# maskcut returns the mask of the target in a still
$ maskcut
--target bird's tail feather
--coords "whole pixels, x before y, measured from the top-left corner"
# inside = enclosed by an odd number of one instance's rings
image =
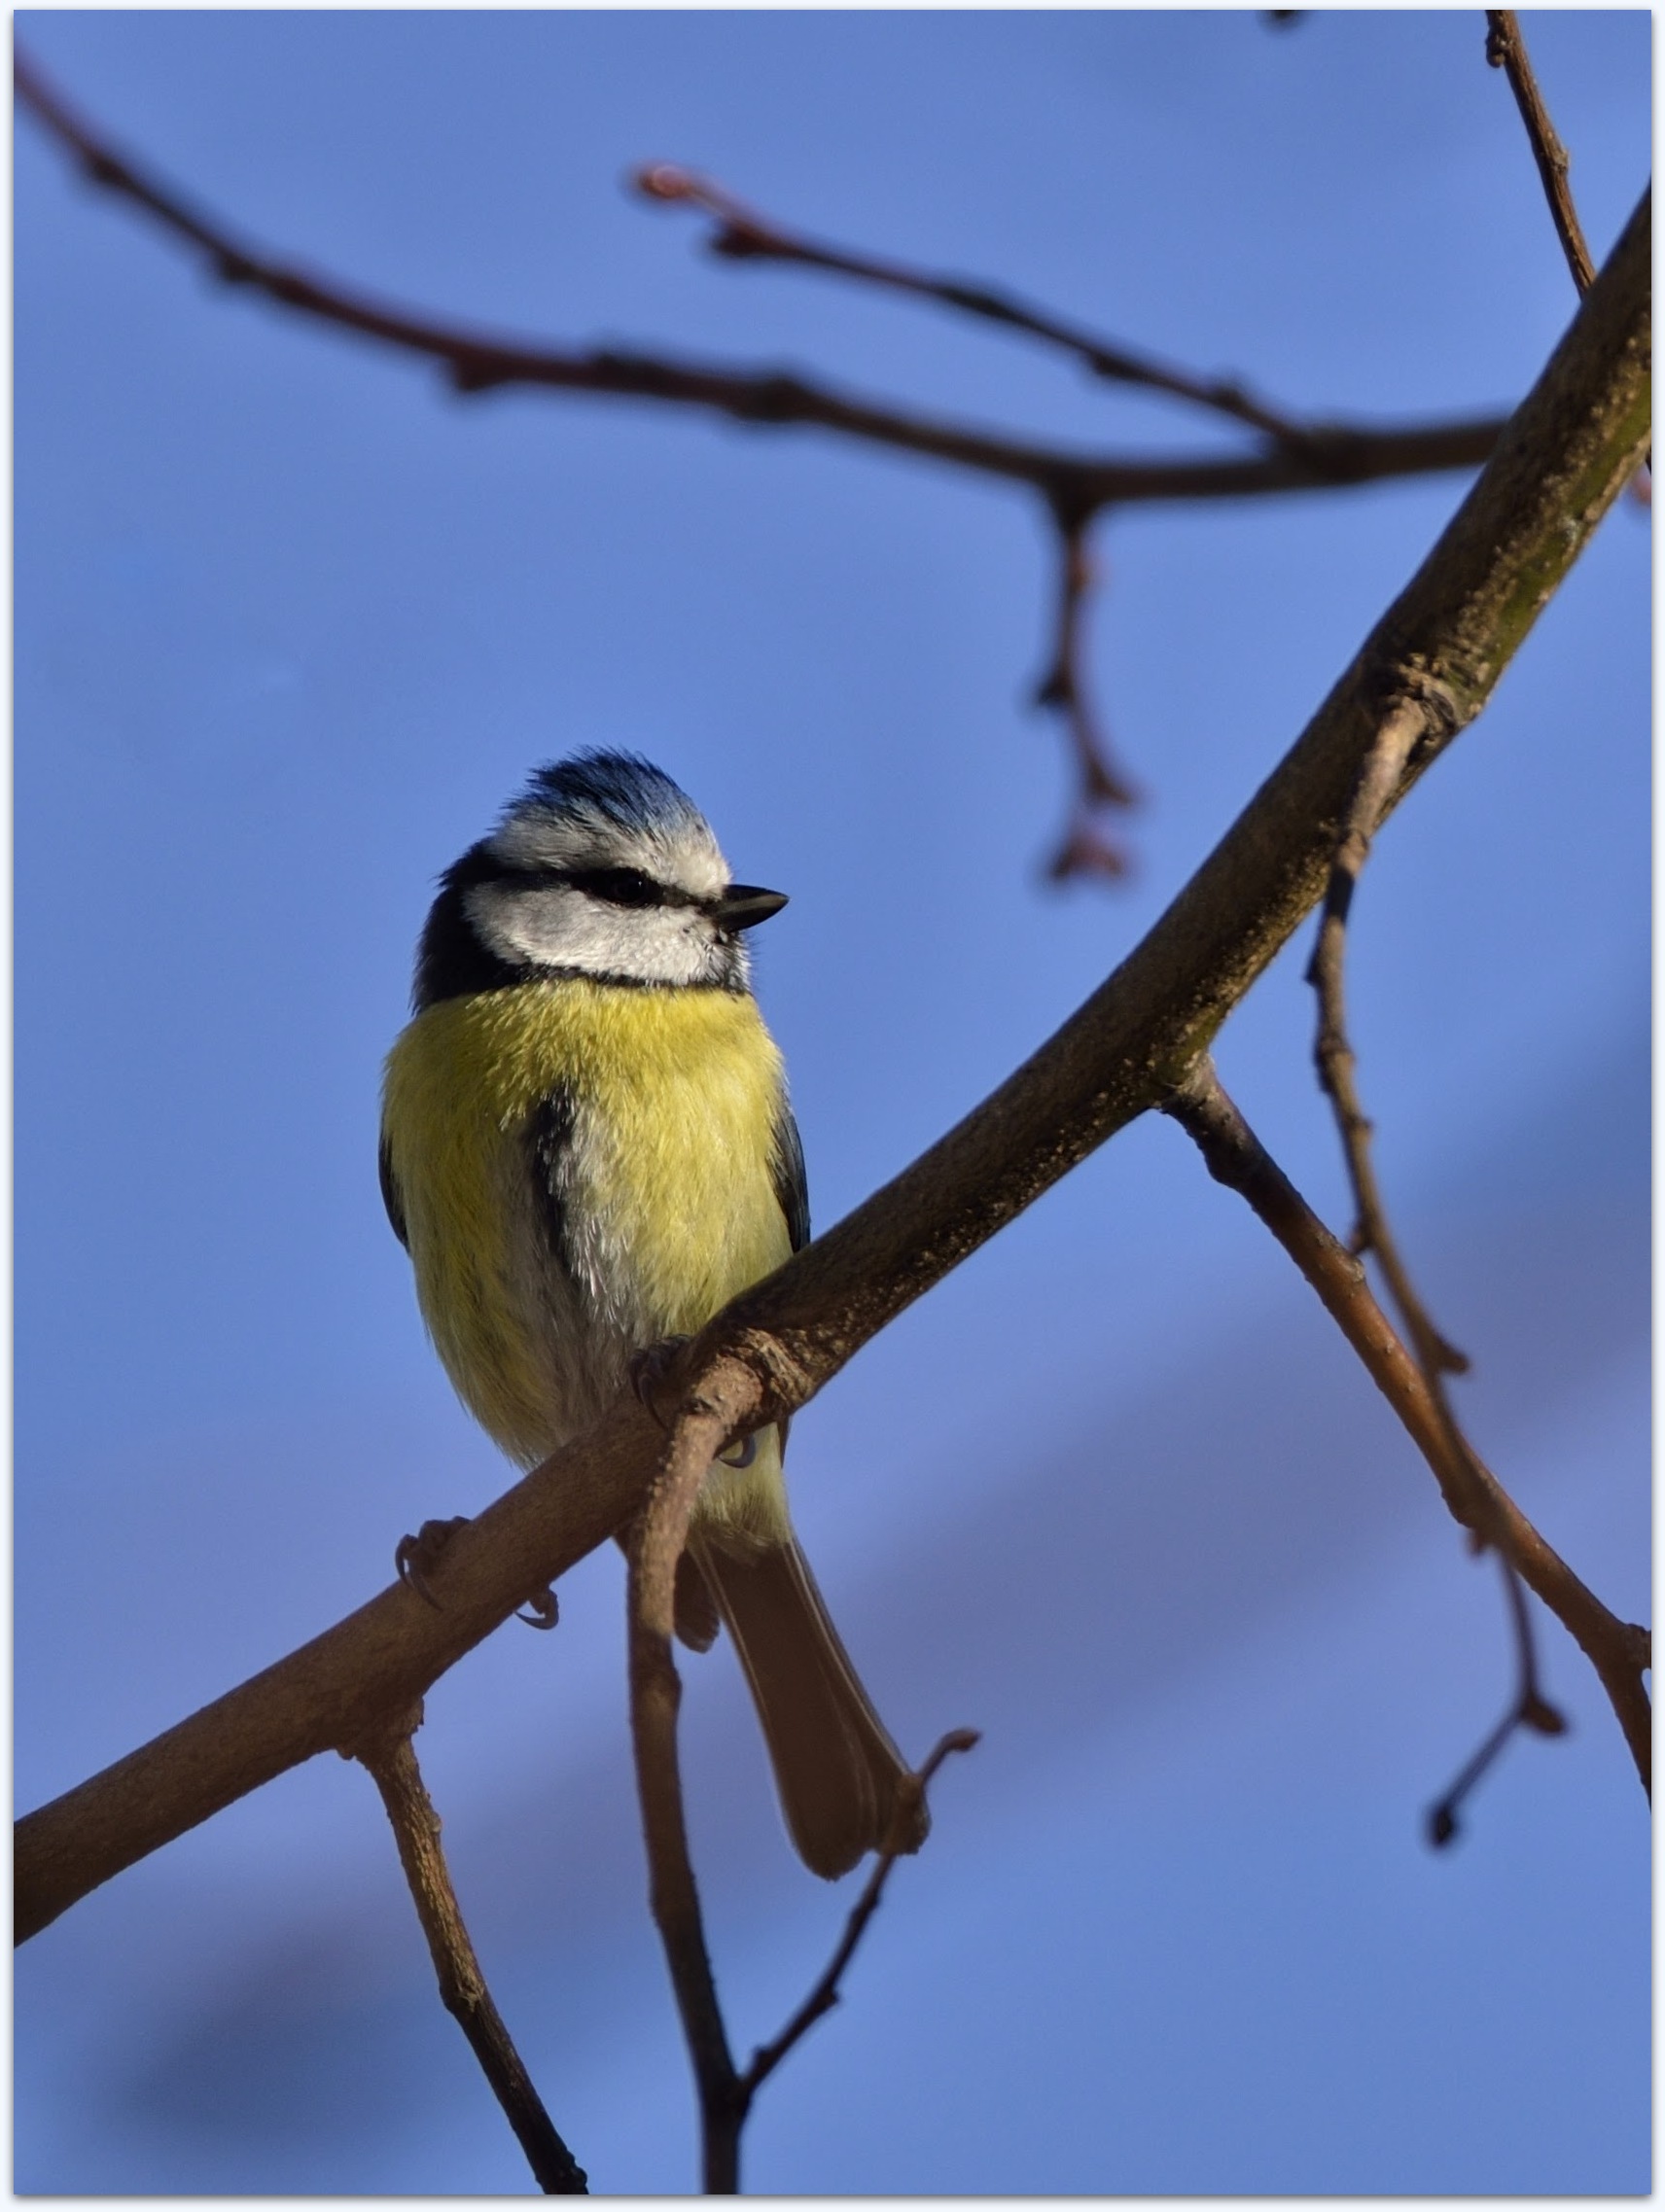
[[[828,1614],[801,1550],[794,1540],[740,1554],[695,1531],[690,1547],[736,1648],[759,1714],[788,1829],[797,1851],[811,1871],[831,1880],[848,1871],[866,1851],[882,1847],[890,1837],[901,1788],[910,1773],[871,1704]],[[919,1798],[903,1835],[903,1848],[912,1851],[924,1841],[930,1821]]]

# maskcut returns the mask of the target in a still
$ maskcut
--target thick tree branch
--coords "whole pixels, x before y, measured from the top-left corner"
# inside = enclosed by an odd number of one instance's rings
[[[708,179],[672,163],[647,163],[633,173],[633,184],[648,198],[695,206],[716,221],[708,245],[715,256],[734,260],[766,260],[839,275],[933,302],[1038,339],[1069,353],[1100,378],[1150,389],[1222,415],[1296,449],[1325,435],[1323,425],[1302,425],[1255,399],[1238,381],[1203,377],[1109,340],[986,285],[930,273],[890,260],[835,247],[785,230]]]
[[[731,1362],[739,1422],[758,1425],[800,1408],[877,1331],[1122,1125],[1168,1097],[1324,891],[1339,825],[1384,716],[1414,700],[1425,722],[1391,802],[1396,803],[1474,716],[1647,447],[1649,416],[1649,204],[1646,195],[1569,330],[1451,522],[1289,753],[1139,946],[1065,1026],[977,1109],[884,1189],[717,1317],[683,1356],[677,1382],[684,1391]],[[306,1757],[361,1738],[382,1714],[413,1702],[455,1660],[639,1510],[664,1441],[651,1415],[631,1393],[456,1535],[433,1580],[442,1610],[396,1586],[322,1636],[18,1824],[15,1862],[18,1936],[28,1936],[124,1867]]]
[[[461,2027],[545,2194],[587,2194],[587,2179],[550,2121],[489,1993],[456,1898],[441,1843],[441,1822],[425,1788],[411,1738],[422,1718],[419,1706],[396,1716],[352,1751],[375,1782],[392,1828],[402,1865],[434,1963],[443,2003]]]
[[[1562,1561],[1470,1447],[1457,1445],[1423,1369],[1405,1347],[1370,1290],[1362,1262],[1330,1233],[1264,1149],[1222,1086],[1207,1056],[1194,1066],[1166,1102],[1165,1109],[1197,1144],[1212,1176],[1242,1196],[1300,1269],[1403,1425],[1435,1475],[1448,1509],[1461,1526],[1497,1543],[1527,1584],[1565,1626],[1590,1660],[1613,1707],[1646,1790],[1650,1784],[1650,1708],[1641,1676],[1650,1664],[1648,1632],[1618,1620]],[[1541,1733],[1557,1733],[1556,1719],[1546,1707],[1524,1717]],[[1512,1729],[1522,1716],[1511,1710],[1506,1728]]]
[[[29,60],[16,56],[15,79],[18,97],[76,157],[89,179],[141,208],[198,253],[221,280],[256,291],[285,308],[438,363],[458,393],[473,394],[514,386],[571,391],[708,408],[753,425],[806,425],[1030,486],[1085,513],[1113,504],[1223,499],[1295,492],[1477,466],[1489,457],[1503,423],[1497,416],[1401,427],[1338,425],[1311,434],[1300,446],[1236,459],[1077,454],[845,397],[789,371],[735,369],[613,350],[579,351],[531,343],[410,310],[271,259],[126,158],[71,109]]]
[[[1595,267],[1572,197],[1569,181],[1570,158],[1551,122],[1532,69],[1515,11],[1487,10],[1486,58],[1491,65],[1505,70],[1523,121],[1558,237],[1579,295],[1587,292],[1595,277]]]

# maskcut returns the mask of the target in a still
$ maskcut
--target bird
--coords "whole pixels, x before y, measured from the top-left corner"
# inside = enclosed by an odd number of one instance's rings
[[[784,894],[734,881],[708,822],[669,775],[634,753],[593,748],[537,769],[496,823],[443,874],[417,946],[409,1021],[386,1057],[379,1168],[388,1220],[409,1255],[424,1324],[459,1398],[513,1461],[529,1468],[597,1420],[657,1346],[693,1334],[733,1296],[774,1270],[810,1239],[805,1169],[781,1058],[752,993],[747,934],[788,903]],[[699,1492],[676,1584],[677,1634],[702,1651],[726,1628],[753,1696],[790,1839],[812,1873],[835,1879],[871,1849],[917,1849],[928,1824],[919,1790],[845,1652],[792,1527],[782,1465],[785,1422],[749,1436],[715,1462]]]

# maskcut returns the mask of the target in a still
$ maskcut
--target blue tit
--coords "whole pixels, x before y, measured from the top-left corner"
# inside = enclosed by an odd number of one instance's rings
[[[809,1240],[804,1165],[778,1052],[751,993],[745,933],[786,904],[782,894],[734,883],[709,825],[677,785],[641,757],[596,750],[540,770],[488,834],[444,873],[419,943],[410,1021],[387,1057],[380,1169],[389,1219],[412,1259],[420,1312],[458,1395],[512,1459],[530,1467],[593,1422],[627,1384],[633,1355],[668,1337],[689,1335]],[[701,1650],[726,1626],[753,1694],[793,1843],[815,1874],[834,1878],[888,1838],[906,1768],[850,1664],[793,1532],[782,1470],[783,1430],[765,1429],[714,1464],[698,1501],[677,1585],[677,1633]]]

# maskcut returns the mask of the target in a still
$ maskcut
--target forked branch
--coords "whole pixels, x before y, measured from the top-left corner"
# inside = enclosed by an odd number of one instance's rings
[[[711,409],[752,425],[806,425],[1020,483],[1089,511],[1111,504],[1261,496],[1479,466],[1490,455],[1503,421],[1495,416],[1405,426],[1336,425],[1325,432],[1320,454],[1308,444],[1251,456],[1158,459],[1073,452],[850,398],[789,371],[737,369],[619,350],[580,350],[524,341],[392,303],[348,284],[277,261],[131,159],[67,103],[30,60],[17,53],[14,78],[20,102],[73,154],[89,180],[142,210],[195,252],[223,282],[258,293],[283,308],[437,363],[456,393],[470,395],[515,386],[589,393]]]
[[[649,1867],[651,1905],[663,1947],[694,2076],[700,2114],[704,2193],[737,2193],[742,2131],[758,2090],[812,2025],[838,2002],[840,1981],[878,1905],[896,1858],[918,1842],[906,1816],[946,1756],[974,1745],[976,1734],[962,1729],[944,1738],[899,1800],[892,1837],[874,1864],[829,1966],[778,2036],[758,2050],[744,2071],[735,2067],[715,1984],[688,1838],[677,1741],[681,1688],[673,1654],[675,1578],[695,1502],[717,1455],[744,1429],[757,1397],[756,1376],[731,1358],[714,1363],[685,1399],[629,1546],[628,1617],[632,1738]]]
[[[1244,423],[1273,439],[1271,447],[1244,458],[1207,456],[1167,460],[1075,453],[847,397],[790,371],[739,369],[643,354],[535,345],[394,304],[365,291],[275,260],[123,154],[17,53],[14,75],[19,100],[73,153],[87,178],[136,206],[197,253],[221,281],[254,291],[286,309],[435,362],[460,396],[518,386],[589,393],[712,409],[752,425],[806,425],[1026,485],[1041,493],[1057,531],[1065,577],[1057,655],[1042,700],[1062,712],[1078,766],[1076,805],[1048,873],[1055,878],[1121,873],[1125,858],[1101,827],[1103,809],[1126,802],[1085,699],[1078,620],[1085,584],[1085,542],[1093,517],[1108,506],[1135,502],[1209,500],[1354,485],[1377,478],[1476,465],[1488,456],[1501,424],[1495,418],[1397,429],[1343,423],[1296,426],[1227,381],[1203,379],[1104,341],[989,291],[790,236],[712,185],[663,163],[639,172],[649,196],[689,200],[718,217],[720,252],[793,262],[923,296],[1069,348],[1101,376],[1156,389]]]

